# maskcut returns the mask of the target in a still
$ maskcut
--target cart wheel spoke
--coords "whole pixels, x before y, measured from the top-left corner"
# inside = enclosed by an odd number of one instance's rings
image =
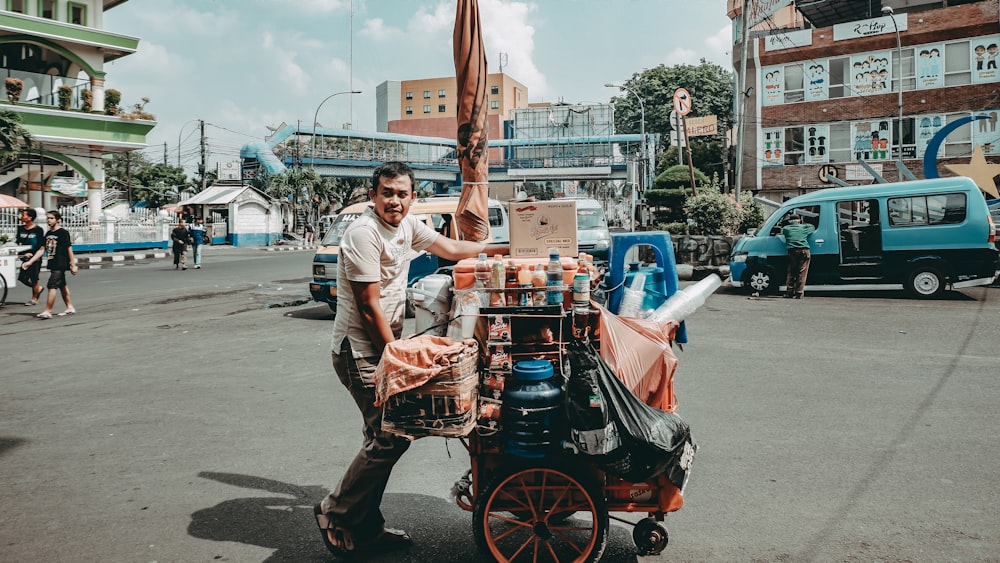
[[[607,541],[608,519],[607,507],[601,489],[589,480],[577,477],[577,469],[546,461],[539,467],[514,466],[495,473],[492,482],[477,493],[474,520],[474,530],[477,541],[495,560],[505,562],[546,561],[584,563],[597,561],[603,552]]]

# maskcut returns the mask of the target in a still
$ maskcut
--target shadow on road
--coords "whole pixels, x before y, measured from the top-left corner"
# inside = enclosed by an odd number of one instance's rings
[[[300,486],[264,478],[231,473],[201,472],[199,477],[242,488],[267,492],[272,495],[231,499],[192,514],[188,532],[192,537],[213,541],[242,543],[275,550],[267,562],[290,561],[332,561],[337,560],[325,549],[314,519],[312,506],[329,491],[317,485]],[[389,526],[404,528],[414,539],[414,545],[403,551],[352,558],[353,561],[389,562],[400,563],[449,562],[464,563],[489,561],[478,551],[473,535],[471,514],[462,510],[446,499],[415,494],[386,494],[382,506]],[[613,546],[631,545],[631,530],[612,525],[609,531],[609,553]],[[613,558],[617,561],[637,561],[633,551]]]
[[[9,451],[26,443],[26,440],[18,438],[0,437],[0,456],[2,456]]]

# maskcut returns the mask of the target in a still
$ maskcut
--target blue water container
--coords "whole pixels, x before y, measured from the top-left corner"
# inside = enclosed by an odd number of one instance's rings
[[[631,287],[632,279],[636,273],[641,272],[645,274],[645,296],[642,305],[642,309],[655,309],[661,305],[667,298],[667,290],[663,268],[654,266],[640,267],[638,263],[629,263],[629,269],[625,276],[625,287]]]
[[[562,392],[561,387],[555,376],[552,364],[546,360],[528,360],[518,362],[513,366],[512,379],[507,381],[503,393],[502,422],[505,435],[506,452],[511,455],[527,458],[543,458],[554,449],[554,444],[557,440],[554,428],[558,421],[562,402]]]

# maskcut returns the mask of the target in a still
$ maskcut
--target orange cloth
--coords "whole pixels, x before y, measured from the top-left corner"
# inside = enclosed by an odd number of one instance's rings
[[[488,195],[487,101],[486,97],[487,63],[482,37],[479,10],[477,0],[458,0],[453,37],[453,50],[458,100],[457,119],[457,155],[463,183],[463,188],[458,207],[456,221],[464,240],[483,241],[489,236]]]
[[[478,345],[474,339],[458,340],[449,337],[422,335],[413,338],[397,340],[387,344],[374,375],[376,391],[375,406],[381,406],[387,399],[396,394],[420,387],[452,365],[452,359],[462,353],[474,355],[478,353]]]
[[[648,405],[671,412],[676,409],[676,399],[673,392],[673,377],[678,361],[669,346],[679,325],[676,321],[656,322],[618,316],[597,305],[600,312],[601,357],[634,394]]]

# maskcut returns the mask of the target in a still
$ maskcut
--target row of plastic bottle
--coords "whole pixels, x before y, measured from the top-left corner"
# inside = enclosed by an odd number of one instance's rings
[[[480,305],[486,307],[564,305],[565,284],[563,267],[558,249],[550,248],[548,264],[540,263],[533,266],[525,264],[518,265],[509,259],[505,262],[502,255],[495,255],[490,263],[485,253],[479,253],[474,271],[475,289],[480,290]],[[589,304],[591,283],[596,277],[597,272],[589,255],[581,252],[579,256],[578,268],[573,280],[572,293],[574,306],[584,306]],[[488,291],[501,289],[505,291]]]

